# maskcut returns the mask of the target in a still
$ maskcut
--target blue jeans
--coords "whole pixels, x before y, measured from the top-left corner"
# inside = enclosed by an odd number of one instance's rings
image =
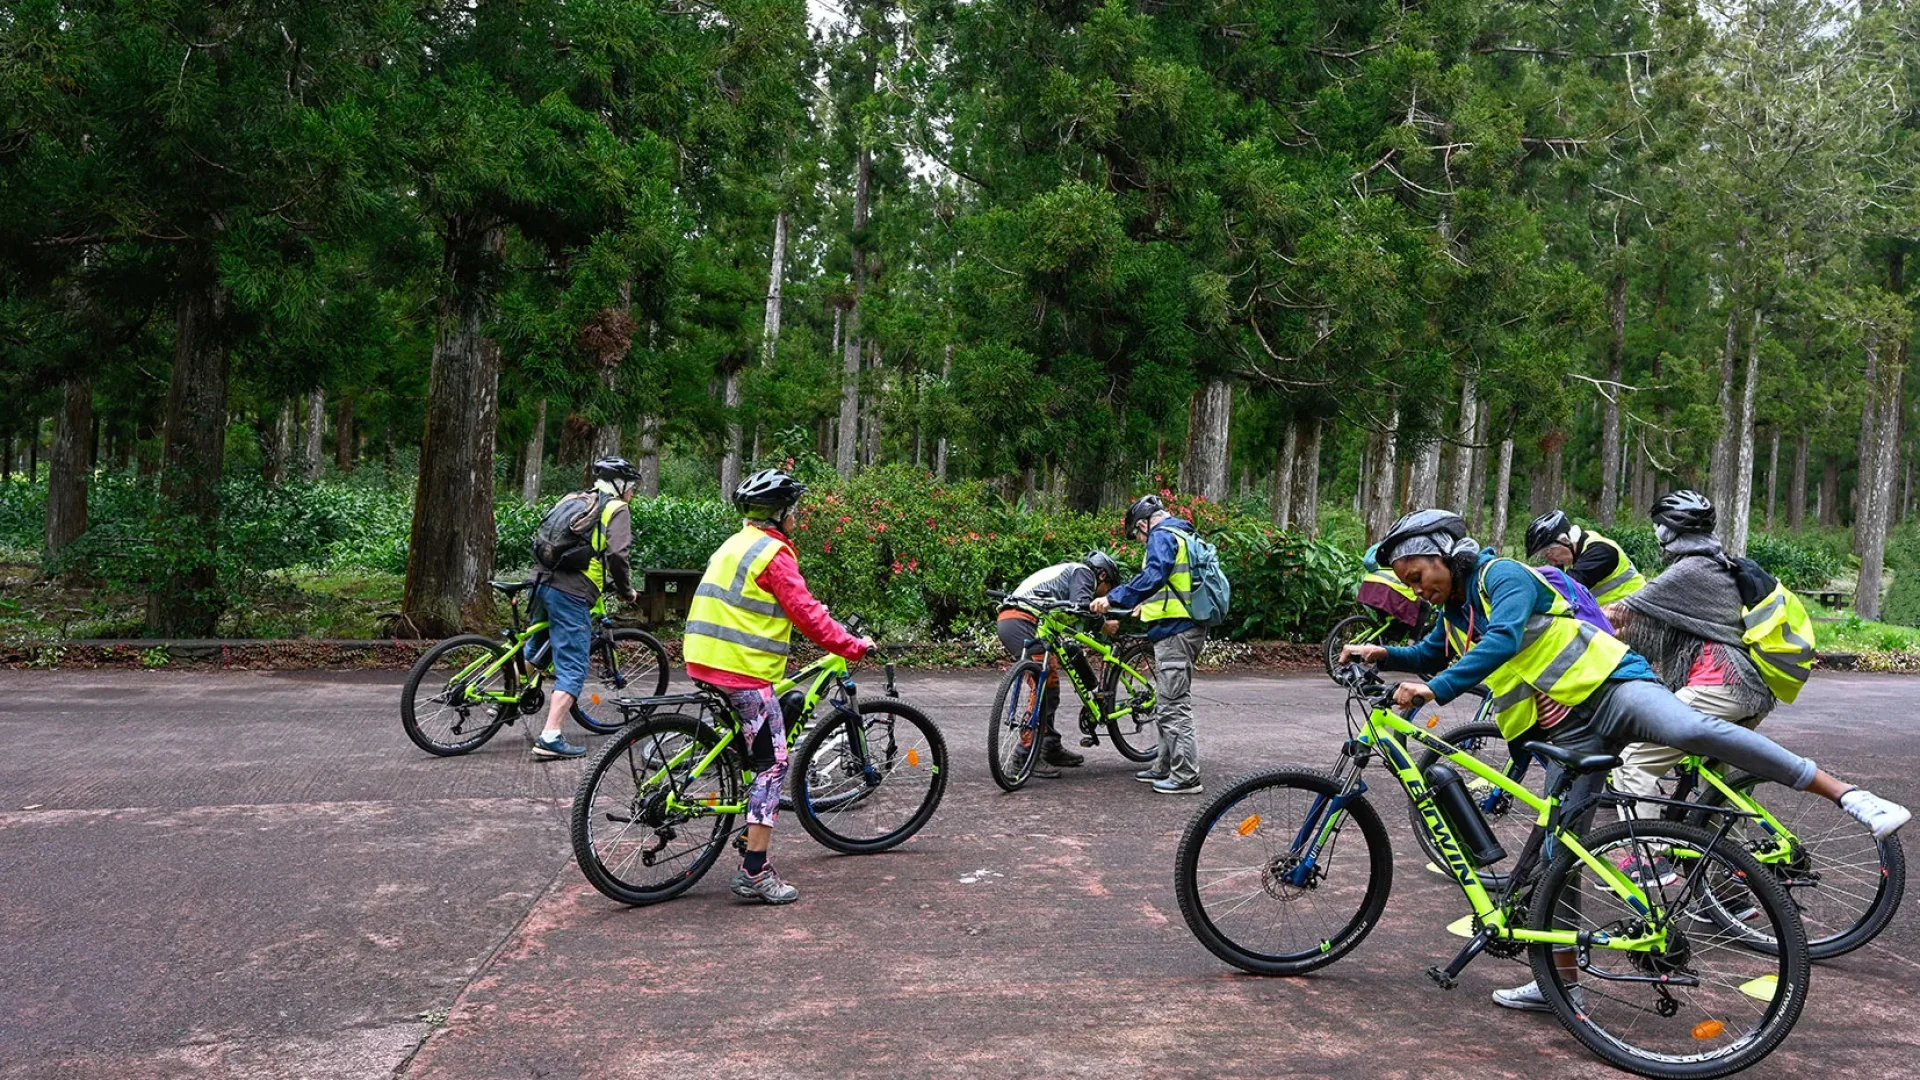
[[[536,586],[536,596],[545,608],[550,625],[548,631],[552,644],[552,665],[556,677],[554,690],[570,694],[577,699],[582,693],[588,672],[591,636],[591,604],[544,583]]]

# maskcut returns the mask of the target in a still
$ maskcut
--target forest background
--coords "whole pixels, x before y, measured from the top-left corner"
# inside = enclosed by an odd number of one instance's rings
[[[1359,550],[1404,508],[1446,504],[1509,549],[1530,515],[1561,505],[1656,565],[1644,510],[1674,486],[1709,491],[1728,541],[1804,588],[1853,597],[1843,628],[1904,650],[1920,615],[1910,379],[1920,227],[1920,4],[1789,0],[1090,3],[1083,0],[543,0],[91,3],[20,0],[0,12],[0,626],[10,637],[438,634],[497,625],[487,578],[525,565],[532,522],[596,455],[625,453],[642,468],[638,565],[695,567],[732,522],[718,496],[753,466],[790,463],[817,486],[800,546],[809,578],[837,610],[866,612],[896,637],[965,635],[991,612],[983,591],[1097,544],[1139,560],[1117,537],[1118,507],[1159,489],[1221,539],[1238,586],[1232,636],[1315,639],[1348,603]]]

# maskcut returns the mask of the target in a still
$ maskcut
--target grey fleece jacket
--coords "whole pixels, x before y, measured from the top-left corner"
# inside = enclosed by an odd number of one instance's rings
[[[1669,689],[1681,689],[1703,648],[1713,648],[1735,675],[1735,685],[1726,688],[1750,710],[1749,715],[1765,715],[1775,703],[1772,694],[1747,655],[1742,637],[1742,604],[1732,575],[1723,563],[1721,543],[1711,535],[1684,535],[1676,538],[1662,550],[1669,565],[1642,589],[1621,601],[1634,615],[1621,636],[1630,646],[1650,660]]]

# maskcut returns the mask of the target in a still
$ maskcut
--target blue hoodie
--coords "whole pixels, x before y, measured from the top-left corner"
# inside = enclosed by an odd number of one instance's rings
[[[1178,553],[1178,544],[1174,530],[1192,535],[1195,529],[1186,519],[1169,517],[1151,529],[1147,542],[1145,563],[1141,572],[1132,580],[1111,590],[1108,599],[1113,610],[1126,611],[1137,607],[1163,588],[1172,572]],[[1147,640],[1157,641],[1192,628],[1195,624],[1191,619],[1163,619],[1148,624]]]

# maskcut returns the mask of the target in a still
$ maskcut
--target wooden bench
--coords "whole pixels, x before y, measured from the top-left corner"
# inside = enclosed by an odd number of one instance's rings
[[[1808,591],[1805,595],[1826,607],[1838,609],[1849,607],[1853,601],[1854,592],[1843,590]]]
[[[681,569],[647,568],[636,572],[639,603],[630,610],[637,619],[649,627],[655,627],[686,615],[704,571]]]

